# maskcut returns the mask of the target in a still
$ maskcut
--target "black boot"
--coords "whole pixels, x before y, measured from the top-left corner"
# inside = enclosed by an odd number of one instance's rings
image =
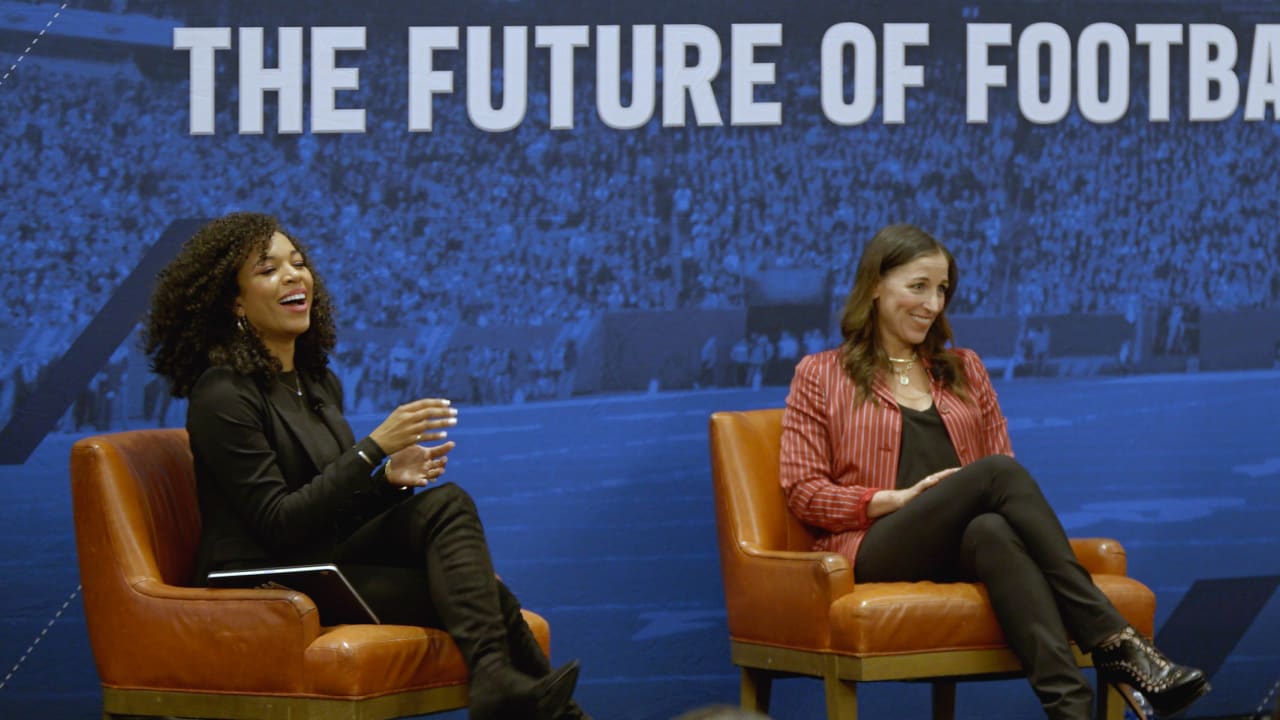
[[[498,586],[501,607],[507,627],[507,635],[512,661],[517,669],[535,678],[541,678],[551,674],[551,664],[520,611],[521,607],[516,597],[500,580]],[[592,720],[572,698],[563,711],[555,716],[555,720]]]
[[[421,518],[431,599],[444,625],[466,660],[470,669],[469,714],[473,720],[554,720],[569,708],[579,669],[574,662],[538,679],[517,668],[513,661],[499,588],[478,513],[470,496],[455,485],[444,484],[426,492],[432,497],[422,504]]]
[[[1175,717],[1210,690],[1210,686],[1201,670],[1173,663],[1166,657],[1146,638],[1131,627],[1127,628],[1092,651],[1092,657],[1101,681],[1116,685],[1128,700],[1131,696],[1130,690],[1140,692],[1159,718]]]
[[[577,663],[572,662],[540,679],[535,679],[515,669],[509,658],[491,655],[483,658],[471,668],[468,709],[471,720],[559,720],[568,709],[579,671]]]

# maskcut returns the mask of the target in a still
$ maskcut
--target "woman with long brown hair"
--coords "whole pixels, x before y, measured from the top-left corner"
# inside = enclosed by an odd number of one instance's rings
[[[815,548],[840,553],[850,561],[856,582],[977,580],[986,585],[995,613],[1049,718],[1083,720],[1091,717],[1093,693],[1070,652],[1070,639],[1092,654],[1100,679],[1140,693],[1160,717],[1178,714],[1209,689],[1202,671],[1172,663],[1124,620],[1074,557],[1064,529],[1029,472],[1013,458],[1006,422],[983,364],[974,351],[949,346],[953,336],[944,312],[956,289],[958,274],[954,258],[936,238],[912,225],[893,225],[881,229],[864,249],[841,323],[844,340],[839,348],[807,356],[797,366],[784,413],[780,477],[790,510],[805,523],[824,531]]]

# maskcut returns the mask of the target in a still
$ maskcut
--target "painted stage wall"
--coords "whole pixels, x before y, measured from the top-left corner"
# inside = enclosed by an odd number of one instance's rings
[[[84,630],[67,484],[67,451],[75,439],[95,432],[183,424],[184,408],[148,370],[136,333],[155,274],[200,220],[235,210],[270,211],[306,243],[339,308],[340,344],[333,358],[357,433],[370,431],[394,404],[421,395],[450,397],[462,411],[449,476],[477,496],[503,578],[553,625],[556,660],[583,659],[582,701],[599,718],[668,718],[699,705],[736,700],[737,675],[729,660],[708,471],[706,418],[714,410],[781,406],[796,358],[838,342],[837,320],[862,245],[885,223],[915,222],[948,243],[962,271],[951,314],[959,343],[982,352],[998,388],[1019,457],[1038,476],[1072,536],[1115,536],[1129,551],[1130,572],[1157,591],[1160,642],[1212,671],[1215,689],[1192,716],[1239,716],[1273,706],[1280,673],[1280,562],[1277,558],[1280,460],[1280,9],[1268,2],[861,2],[478,0],[463,3],[98,0],[0,3],[0,367],[0,717],[94,717],[99,689]],[[1037,718],[1039,710],[1025,682],[964,685],[957,710],[962,718]],[[882,685],[862,693],[868,717],[924,717],[929,693],[914,685]],[[792,679],[775,690],[775,718],[820,717],[820,685]]]

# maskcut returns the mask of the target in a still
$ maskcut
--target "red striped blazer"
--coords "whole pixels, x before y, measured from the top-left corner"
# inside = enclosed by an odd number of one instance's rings
[[[874,397],[869,402],[855,403],[857,388],[841,366],[839,350],[834,349],[804,357],[797,366],[787,399],[782,424],[780,479],[790,511],[819,534],[815,549],[841,553],[853,564],[861,539],[874,520],[867,517],[868,502],[876,492],[895,488],[901,443],[902,415],[886,379],[878,376],[872,388]],[[962,360],[961,366],[970,386],[968,402],[933,380],[932,397],[961,462],[966,465],[990,454],[1013,455],[1005,420],[986,370],[975,352],[958,348],[953,350]]]

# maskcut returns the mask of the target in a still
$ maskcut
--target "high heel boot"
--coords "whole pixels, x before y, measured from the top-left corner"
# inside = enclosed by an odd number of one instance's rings
[[[540,678],[550,674],[552,670],[550,662],[521,614],[519,602],[515,596],[500,580],[498,586],[502,611],[507,627],[509,645],[513,664],[521,671],[536,678]],[[555,716],[555,720],[591,720],[590,716],[574,701],[570,699],[563,711]]]
[[[559,720],[568,709],[576,683],[579,670],[577,662],[573,661],[537,680],[517,670],[508,658],[495,654],[481,659],[471,669],[468,707],[470,720]]]
[[[1093,662],[1101,680],[1117,686],[1125,700],[1139,717],[1143,717],[1141,705],[1133,696],[1134,691],[1140,693],[1158,718],[1171,718],[1184,711],[1196,700],[1209,691],[1210,685],[1201,670],[1176,664],[1163,655],[1148,639],[1131,627],[1128,627],[1092,651]]]
[[[557,720],[569,707],[579,671],[576,661],[536,678],[516,666],[508,641],[508,628],[502,605],[501,594],[478,513],[470,496],[455,485],[445,484],[421,494],[433,496],[422,502],[421,527],[432,603],[468,664],[470,672],[469,713],[472,720]]]

